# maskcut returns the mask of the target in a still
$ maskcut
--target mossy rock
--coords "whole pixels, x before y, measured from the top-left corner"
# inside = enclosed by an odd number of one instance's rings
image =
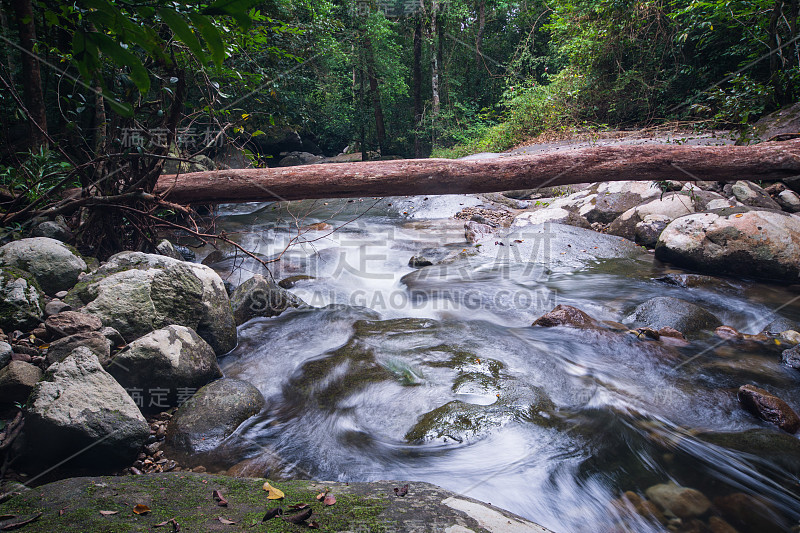
[[[485,533],[502,525],[506,530],[548,533],[546,529],[506,511],[425,483],[398,481],[384,481],[369,483],[347,483],[300,481],[284,481],[273,484],[286,494],[282,500],[268,500],[263,487],[264,479],[231,477],[188,473],[168,473],[137,476],[71,478],[45,485],[19,495],[0,505],[0,514],[14,516],[0,521],[0,527],[30,518],[39,517],[24,527],[25,532],[105,532],[110,533],[151,532],[154,525],[175,519],[182,531],[195,532],[236,531],[283,532],[304,532],[310,530],[306,524],[294,525],[278,517],[261,523],[267,510],[280,507],[289,515],[297,513],[288,506],[303,503],[310,505],[314,513],[311,519],[319,524],[319,531],[335,532],[348,531],[409,533],[426,524],[436,525],[442,531]],[[336,504],[328,506],[316,500],[316,495],[327,490],[336,497]],[[211,495],[218,489],[229,504],[221,508]],[[132,509],[139,504],[148,506],[152,511],[139,516]],[[409,488],[407,496],[397,497],[394,490],[407,484]],[[111,515],[102,515],[101,511],[117,511]],[[162,529],[171,532],[172,526],[168,525]],[[234,523],[222,523],[220,517]]]
[[[27,330],[36,326],[43,318],[44,302],[42,292],[35,278],[27,272],[13,267],[2,267],[0,271],[0,328],[9,331],[17,329]]]

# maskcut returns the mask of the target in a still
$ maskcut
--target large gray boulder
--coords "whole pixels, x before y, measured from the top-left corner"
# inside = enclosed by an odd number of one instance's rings
[[[69,294],[66,301],[75,307],[83,305],[82,311],[99,317],[105,326],[114,327],[128,342],[171,324],[182,325],[193,329],[219,354],[232,350],[236,344],[236,330],[229,299],[221,278],[208,266],[176,260],[165,256],[135,252],[124,252],[111,257],[108,262],[78,284]]]
[[[681,192],[671,192],[627,210],[614,220],[607,229],[608,233],[629,239],[634,240],[637,224],[643,222],[646,217],[658,215],[668,217],[669,221],[696,211],[695,202],[689,193]]]
[[[106,370],[127,390],[140,389],[143,395],[142,409],[162,409],[179,405],[181,399],[193,393],[211,381],[222,377],[222,373],[218,365],[214,351],[197,333],[185,326],[172,325],[152,332],[134,341],[114,356],[113,360]],[[153,391],[158,390],[157,397]]]
[[[149,426],[134,402],[123,388],[102,367],[97,358],[90,350],[81,347],[73,351],[64,361],[52,365],[47,371],[43,380],[35,385],[28,400],[28,409],[25,428],[27,449],[41,461],[52,462],[68,457],[91,446],[91,450],[76,457],[73,462],[89,462],[96,467],[125,466],[132,462],[149,435]]]
[[[674,220],[661,234],[655,250],[656,259],[711,274],[730,274],[796,282],[800,276],[800,218],[783,212],[734,208],[688,215]]]
[[[6,404],[16,402],[24,403],[34,386],[42,378],[42,371],[37,367],[29,363],[21,361],[11,361],[9,364],[0,370],[0,403]]]
[[[662,193],[661,189],[653,182],[622,181],[600,183],[592,188],[594,194],[586,197],[583,205],[577,212],[591,223],[597,222],[604,224],[610,223],[626,211],[641,204],[647,200],[659,197]]]
[[[270,317],[279,315],[287,309],[291,307],[297,308],[306,306],[304,301],[279,285],[261,275],[256,274],[237,287],[231,295],[231,305],[236,323],[240,325],[254,317]]]
[[[99,331],[81,331],[52,341],[47,348],[46,359],[48,365],[62,361],[78,347],[84,347],[93,352],[104,367],[110,363],[110,359],[112,343],[104,334]]]
[[[203,460],[201,454],[210,453],[243,422],[261,411],[265,404],[262,394],[251,383],[231,378],[224,378],[204,386],[189,400],[181,406],[171,420],[166,434],[167,456],[176,458],[181,464],[196,464]]]
[[[667,327],[675,329],[686,335],[691,335],[706,330],[713,330],[722,325],[721,321],[714,315],[697,305],[687,301],[671,297],[657,297],[649,300],[636,307],[632,314],[627,317],[626,321],[635,325],[647,327],[657,330]]]
[[[726,185],[724,190],[727,192],[729,191],[737,200],[743,204],[751,207],[769,209],[780,210],[781,206],[774,200],[770,196],[763,188],[750,181],[741,180],[729,185]]]
[[[0,266],[14,267],[31,273],[46,294],[54,294],[62,290],[69,290],[77,281],[80,273],[87,270],[87,266],[84,260],[65,244],[57,240],[45,237],[33,237],[12,242],[0,247]]]
[[[0,329],[8,330],[21,329],[25,330],[35,327],[43,318],[44,303],[42,294],[33,276],[15,268],[0,268]]]

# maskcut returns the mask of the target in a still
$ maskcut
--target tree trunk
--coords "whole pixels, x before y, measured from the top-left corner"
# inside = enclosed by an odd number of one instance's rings
[[[8,39],[11,39],[10,29],[6,12],[6,6],[4,1],[0,0],[0,28],[4,37]],[[12,48],[9,46],[4,46],[5,52],[5,59],[7,64],[9,81],[12,86],[15,86],[14,69],[14,63],[12,53]]]
[[[194,204],[328,198],[480,193],[602,181],[691,179],[707,181],[774,180],[800,175],[800,139],[781,142],[768,142],[750,146],[621,145],[546,152],[534,155],[502,157],[476,160],[425,159],[313,165],[279,168],[223,170],[164,176],[160,178],[154,192],[173,202]]]
[[[367,74],[369,81],[370,90],[376,127],[376,134],[378,145],[378,150],[383,156],[385,149],[385,130],[384,117],[380,97],[380,92],[377,78],[375,70],[375,64],[374,55],[370,38],[366,37],[364,41],[366,56],[367,70]]]
[[[13,0],[12,5],[17,21],[20,44],[23,50],[22,55],[22,70],[24,90],[24,97],[29,116],[31,146],[37,147],[45,144],[47,128],[46,113],[43,95],[39,62],[34,50],[34,45],[36,41],[36,33],[33,9],[31,0]]]
[[[417,13],[415,24],[413,39],[413,64],[412,68],[413,84],[414,116],[415,132],[414,149],[416,158],[422,157],[422,146],[420,132],[423,111],[421,90],[422,84],[422,69],[421,65],[422,59],[422,17]]]
[[[432,4],[430,28],[431,48],[431,72],[432,80],[431,84],[432,90],[432,116],[438,116],[440,110],[439,77],[439,56],[436,44],[438,35],[437,26],[437,17],[438,7],[437,0],[433,0]]]
[[[481,49],[483,36],[485,28],[486,0],[480,0],[478,8],[478,25],[476,37],[476,66],[480,69],[482,54]]]

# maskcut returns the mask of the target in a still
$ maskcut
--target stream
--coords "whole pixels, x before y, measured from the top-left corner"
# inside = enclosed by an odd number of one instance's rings
[[[239,473],[346,481],[405,479],[429,482],[509,510],[557,532],[665,531],[665,527],[636,513],[632,505],[615,502],[627,490],[643,495],[650,486],[671,482],[703,492],[723,513],[739,531],[787,531],[800,520],[800,442],[739,408],[735,391],[746,382],[765,387],[798,409],[798,371],[780,365],[780,347],[725,344],[709,332],[689,338],[689,346],[669,346],[643,341],[624,331],[531,327],[533,321],[560,303],[577,307],[598,320],[624,322],[635,306],[655,296],[673,296],[698,304],[741,332],[756,334],[777,317],[800,320],[799,288],[720,278],[688,288],[665,283],[663,277],[684,272],[654,261],[652,253],[605,252],[606,236],[580,239],[563,228],[487,243],[477,250],[464,239],[464,222],[450,218],[462,208],[482,204],[482,197],[471,195],[220,205],[217,229],[226,231],[247,249],[277,260],[272,271],[276,281],[290,278],[291,291],[312,307],[289,310],[274,318],[255,318],[239,327],[239,347],[219,360],[225,375],[254,383],[268,401],[266,409],[237,430],[216,459],[218,469],[236,468]],[[256,261],[238,256],[221,258],[210,265],[235,286],[263,269]],[[417,269],[408,266],[411,256],[423,256],[438,264]]]

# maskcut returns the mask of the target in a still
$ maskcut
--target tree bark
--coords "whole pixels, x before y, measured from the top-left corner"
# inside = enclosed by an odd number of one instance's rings
[[[478,25],[476,37],[476,66],[480,70],[482,56],[481,49],[483,36],[485,28],[486,0],[480,0],[478,8]]]
[[[552,151],[534,155],[501,157],[493,159],[472,160],[425,159],[313,165],[280,168],[223,170],[164,176],[160,178],[154,192],[173,202],[190,204],[406,195],[482,193],[601,181],[646,180],[700,180],[704,181],[775,180],[800,175],[800,139],[781,142],[769,142],[751,146],[727,146],[625,145],[583,148],[571,151]]]
[[[379,87],[375,69],[375,62],[373,50],[370,38],[366,37],[364,42],[366,55],[367,72],[372,100],[374,117],[376,126],[376,134],[378,145],[378,151],[382,156],[385,152],[385,128],[384,117],[381,103]]]
[[[414,143],[415,157],[419,158],[422,157],[422,146],[420,132],[423,110],[421,90],[422,84],[422,17],[417,13],[415,24],[413,39],[413,64],[412,68],[413,86],[414,115],[415,133],[415,139]]]
[[[433,0],[432,3],[430,28],[431,48],[431,67],[432,107],[432,116],[438,116],[440,109],[439,78],[439,55],[436,43],[438,36],[437,26],[438,8],[437,0]]]
[[[23,51],[21,55],[25,105],[29,115],[31,146],[36,147],[46,144],[46,136],[47,129],[46,112],[43,95],[39,62],[34,52],[34,45],[36,41],[36,33],[33,9],[31,0],[13,0],[12,5],[17,21],[20,43]]]
[[[6,6],[4,1],[0,0],[0,28],[4,37],[8,39],[11,39],[10,29],[6,13]],[[15,86],[14,69],[15,71],[12,53],[12,48],[9,46],[4,46],[5,52],[5,59],[7,64],[9,81],[12,86]]]

